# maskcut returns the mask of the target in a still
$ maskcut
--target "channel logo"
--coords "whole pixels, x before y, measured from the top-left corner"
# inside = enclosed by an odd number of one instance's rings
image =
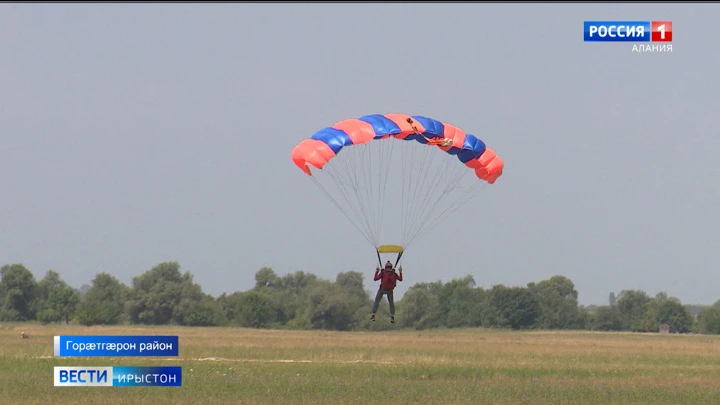
[[[584,42],[648,42],[671,43],[673,36],[672,21],[584,21]]]
[[[88,366],[78,367],[54,367],[54,387],[127,387],[154,386],[165,387],[182,385],[182,371],[180,366],[150,366],[146,367],[136,366],[125,366],[103,367]]]
[[[54,367],[54,386],[75,386],[102,387],[113,386],[113,367]]]

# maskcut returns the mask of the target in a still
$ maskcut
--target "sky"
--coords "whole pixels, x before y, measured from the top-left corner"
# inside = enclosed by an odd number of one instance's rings
[[[163,261],[177,261],[208,294],[216,295],[251,289],[257,269],[268,266],[281,276],[301,269],[332,280],[342,271],[362,271],[368,291],[377,288],[372,278],[377,261],[375,250],[290,159],[291,148],[316,131],[344,119],[379,113],[422,115],[451,123],[483,139],[505,162],[503,177],[410,246],[402,259],[405,280],[397,286],[396,299],[417,282],[448,281],[470,275],[485,289],[497,284],[524,286],[560,274],[573,280],[582,304],[607,304],[609,293],[640,288],[652,296],[663,291],[687,304],[711,304],[719,299],[720,166],[717,162],[720,58],[712,31],[720,4],[240,4],[7,4],[0,4],[0,199],[0,264],[22,263],[40,279],[51,268],[75,288],[89,283],[98,272],[109,272],[125,283]],[[655,20],[673,21],[673,53],[633,53],[631,43],[583,43],[583,20]]]

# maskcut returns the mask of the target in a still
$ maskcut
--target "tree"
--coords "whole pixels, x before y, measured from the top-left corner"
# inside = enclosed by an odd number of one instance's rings
[[[91,285],[82,297],[76,311],[77,321],[84,325],[112,325],[120,323],[122,318],[124,303],[129,296],[131,292],[130,288],[122,283],[115,277],[107,273],[102,272],[96,275],[92,281]]]
[[[540,314],[537,321],[537,327],[544,329],[575,329],[583,327],[582,320],[578,305],[578,293],[572,281],[564,276],[557,275],[529,286],[529,288],[536,296],[540,309]]]
[[[615,306],[601,306],[596,309],[591,322],[591,329],[599,331],[620,331],[623,327],[623,323],[621,315],[617,307]]]
[[[352,330],[361,320],[356,318],[357,308],[357,302],[348,299],[346,290],[342,287],[334,283],[327,281],[319,281],[308,287],[306,298],[306,318],[313,329],[337,330],[342,331]]]
[[[174,315],[175,322],[184,326],[217,326],[227,323],[221,305],[208,295],[201,292],[195,294],[184,296],[180,301]]]
[[[532,327],[540,314],[540,308],[536,297],[529,289],[521,287],[508,287],[501,285],[495,285],[490,291],[488,296],[486,314],[486,323],[492,326],[507,327],[514,329],[527,329]]]
[[[248,291],[243,293],[239,294],[236,304],[235,312],[236,316],[235,320],[238,325],[243,327],[260,328],[266,327],[276,321],[277,310],[272,299],[268,293],[260,291]]]
[[[162,262],[140,276],[133,278],[133,288],[130,294],[130,298],[126,303],[126,311],[131,322],[135,323],[161,325],[172,323],[177,324],[183,324],[186,313],[182,312],[188,309],[188,305],[179,306],[184,299],[195,300],[201,300],[205,298],[199,286],[193,283],[193,277],[188,271],[181,275],[179,262]]]
[[[297,271],[293,273],[287,274],[281,278],[281,284],[289,291],[294,294],[300,294],[304,288],[318,280],[317,276],[313,274],[301,271]],[[256,280],[259,278],[256,274]]]
[[[268,289],[274,302],[274,305],[277,310],[277,322],[295,328],[306,328],[310,326],[306,319],[302,315],[305,311],[306,297],[302,296],[303,292],[310,285],[320,280],[313,274],[300,271],[296,272],[284,275],[280,280],[281,289]],[[300,314],[300,318],[296,317]]]
[[[362,303],[369,300],[369,298],[364,286],[364,278],[362,273],[354,271],[350,271],[348,272],[340,272],[336,278],[336,284],[341,287],[354,299]]]
[[[417,285],[410,288],[405,294],[402,300],[403,302],[402,309],[398,311],[400,326],[413,328],[418,330],[429,329],[439,326],[440,322],[440,305],[438,297],[427,289],[423,288],[418,288]]]
[[[255,279],[256,281],[255,288],[258,289],[265,287],[270,288],[276,288],[281,287],[282,283],[280,278],[276,274],[272,268],[267,267],[263,267],[256,272]]]
[[[440,315],[444,322],[445,326],[452,328],[460,327],[479,326],[481,322],[482,299],[484,298],[483,291],[475,289],[476,284],[474,279],[470,274],[461,279],[454,279],[444,284],[439,288],[437,298],[439,303]]]
[[[37,319],[44,324],[62,321],[68,323],[75,313],[76,307],[79,301],[79,294],[65,282],[61,278],[58,272],[52,270],[48,270],[44,278],[38,282],[37,311]]]
[[[0,295],[4,299],[0,306],[0,320],[7,321],[25,321],[34,319],[36,314],[37,284],[34,276],[23,264],[14,264],[10,265],[4,265],[0,270]]]
[[[77,292],[80,296],[84,296],[91,286],[92,285],[84,284],[78,289],[77,288]]]
[[[347,303],[350,305],[350,310],[352,313],[349,328],[354,329],[358,328],[366,319],[367,315],[371,310],[372,301],[369,296],[364,286],[364,278],[362,273],[353,271],[339,273],[336,279],[335,285],[340,288],[340,293],[346,296]],[[396,308],[400,307],[399,302],[395,302]]]
[[[233,292],[232,294],[222,293],[216,300],[217,303],[222,311],[224,318],[229,322],[233,322],[237,317],[237,301],[242,293],[243,292]]]
[[[720,306],[716,305],[711,305],[713,306],[706,307],[701,310],[698,316],[698,332],[706,334],[720,334]]]
[[[666,324],[675,327],[678,332],[683,333],[688,332],[691,328],[694,320],[688,311],[676,297],[669,297],[666,293],[662,292],[648,303],[648,307],[645,324],[645,331],[652,332],[658,331],[661,324]]]
[[[646,331],[647,328],[645,322],[651,298],[643,290],[623,290],[619,295],[616,304],[623,323],[623,330],[628,330],[638,332]]]

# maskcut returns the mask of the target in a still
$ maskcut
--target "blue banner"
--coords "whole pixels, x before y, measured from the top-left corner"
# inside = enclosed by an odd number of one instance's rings
[[[65,356],[110,356],[114,357],[123,356],[179,356],[178,336],[54,336],[54,356],[58,357]]]
[[[182,385],[182,369],[178,366],[125,366],[103,367],[90,366],[76,367],[54,367],[54,386],[79,387],[145,387],[152,386],[165,387]]]
[[[651,42],[651,21],[584,21],[584,42]]]
[[[125,386],[129,387],[142,386],[182,386],[182,372],[180,366],[164,366],[144,367],[122,366],[115,366],[113,369],[113,386]]]

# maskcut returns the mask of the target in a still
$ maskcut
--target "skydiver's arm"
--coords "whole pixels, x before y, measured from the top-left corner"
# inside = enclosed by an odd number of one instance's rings
[[[381,276],[380,270],[376,270],[374,277],[374,281],[380,280]]]

